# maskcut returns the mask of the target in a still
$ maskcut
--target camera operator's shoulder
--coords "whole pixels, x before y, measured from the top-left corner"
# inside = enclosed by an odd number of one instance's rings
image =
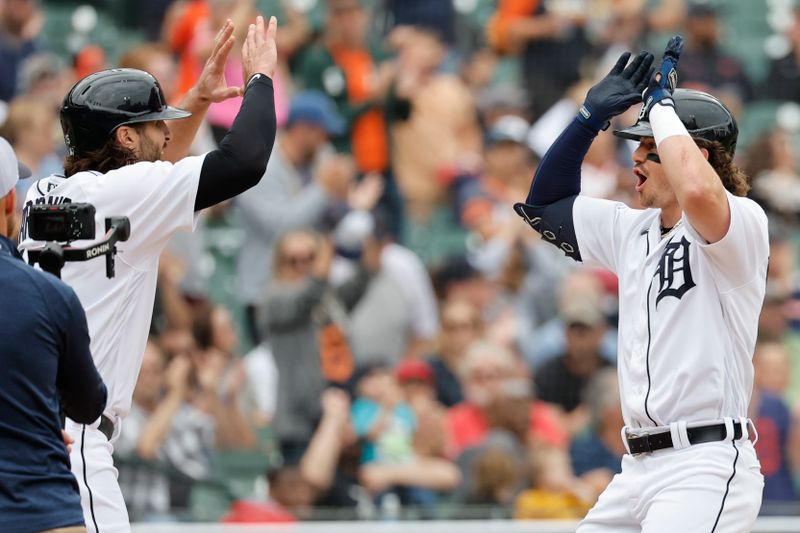
[[[8,262],[11,268],[15,268],[20,283],[16,285],[19,288],[25,288],[29,291],[45,301],[53,302],[57,308],[65,307],[69,309],[74,309],[76,303],[78,308],[82,308],[74,291],[70,286],[52,274],[37,269],[24,262],[16,259]]]

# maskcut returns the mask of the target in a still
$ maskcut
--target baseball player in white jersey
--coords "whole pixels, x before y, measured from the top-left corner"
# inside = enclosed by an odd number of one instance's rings
[[[83,425],[67,419],[66,429],[75,440],[71,455],[72,470],[78,480],[88,531],[106,533],[131,531],[112,458],[113,444],[121,422],[129,409],[146,342],[154,303],[159,255],[173,233],[193,230],[197,211],[237,195],[257,183],[264,172],[274,141],[276,124],[272,80],[277,60],[275,38],[278,24],[273,16],[267,27],[260,16],[250,28],[241,52],[246,87],[226,87],[223,74],[226,58],[234,43],[232,22],[227,21],[216,37],[214,49],[196,85],[189,92],[178,109],[167,105],[160,87],[151,74],[133,69],[116,69],[95,73],[78,82],[67,95],[61,110],[61,120],[70,154],[65,161],[65,175],[45,178],[30,188],[25,205],[88,202],[96,207],[96,231],[99,239],[105,232],[104,219],[111,216],[127,216],[130,221],[130,239],[118,245],[115,277],[107,280],[104,261],[66,264],[62,272],[63,279],[74,288],[87,313],[93,358],[109,390],[106,412],[93,424]],[[201,156],[184,157],[209,104],[243,94],[242,108],[218,149]],[[28,239],[25,227],[20,235],[21,248],[30,250],[42,245]],[[183,119],[167,125],[169,119]],[[78,246],[90,243],[77,241]]]
[[[589,91],[579,114],[549,150],[536,173],[526,202],[515,205],[515,210],[548,241],[562,248],[570,257],[614,271],[619,277],[619,341],[618,368],[625,426],[622,438],[629,453],[622,458],[622,467],[578,528],[578,532],[749,532],[760,508],[763,479],[752,441],[757,438],[753,424],[746,418],[753,380],[752,355],[756,339],[757,322],[765,292],[769,248],[765,212],[744,196],[748,189],[746,177],[731,163],[738,132],[734,118],[721,102],[706,93],[675,88],[677,77],[675,69],[682,47],[681,37],[670,39],[658,72],[650,69],[654,56],[644,51],[628,65],[629,54],[624,54],[609,74]],[[640,142],[633,155],[636,194],[644,209],[632,209],[620,203],[580,196],[580,163],[595,136],[608,125],[608,120],[639,101],[644,103],[637,124],[613,133]]]

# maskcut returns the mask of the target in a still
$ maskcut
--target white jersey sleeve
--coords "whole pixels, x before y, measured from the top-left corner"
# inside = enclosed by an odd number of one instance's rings
[[[603,199],[593,198],[581,195],[577,197],[573,206],[573,220],[576,237],[582,260],[585,264],[601,266],[616,273],[618,269],[621,249],[621,244],[634,221],[642,212],[632,209],[622,203]]]
[[[726,234],[720,241],[709,244],[691,225],[686,219],[687,232],[695,239],[699,249],[707,258],[718,275],[713,278],[720,292],[724,293],[747,284],[763,275],[763,263],[769,258],[769,244],[767,216],[761,207],[750,199],[736,196],[726,191],[730,210],[730,225]]]

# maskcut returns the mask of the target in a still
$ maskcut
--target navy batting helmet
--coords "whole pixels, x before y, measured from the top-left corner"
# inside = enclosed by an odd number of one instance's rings
[[[696,90],[678,88],[673,95],[676,113],[692,137],[720,142],[727,152],[732,155],[735,151],[738,134],[738,126],[733,116],[720,100],[709,94]],[[639,140],[643,137],[653,137],[653,132],[648,117],[640,116],[636,123],[629,127],[614,131],[615,135],[628,139]]]
[[[105,70],[90,75],[77,82],[64,99],[60,113],[61,124],[67,146],[72,155],[81,154],[102,148],[113,133],[119,126],[150,121],[184,118],[190,116],[190,112],[167,105],[163,92],[157,80],[149,73],[140,70],[127,68]]]

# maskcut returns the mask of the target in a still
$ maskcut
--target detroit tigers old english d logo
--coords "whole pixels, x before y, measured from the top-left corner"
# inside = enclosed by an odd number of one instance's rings
[[[696,285],[693,281],[690,267],[689,254],[690,242],[683,236],[679,242],[670,242],[666,245],[655,273],[659,282],[659,290],[656,299],[656,308],[663,297],[673,296],[680,300],[685,293]]]

